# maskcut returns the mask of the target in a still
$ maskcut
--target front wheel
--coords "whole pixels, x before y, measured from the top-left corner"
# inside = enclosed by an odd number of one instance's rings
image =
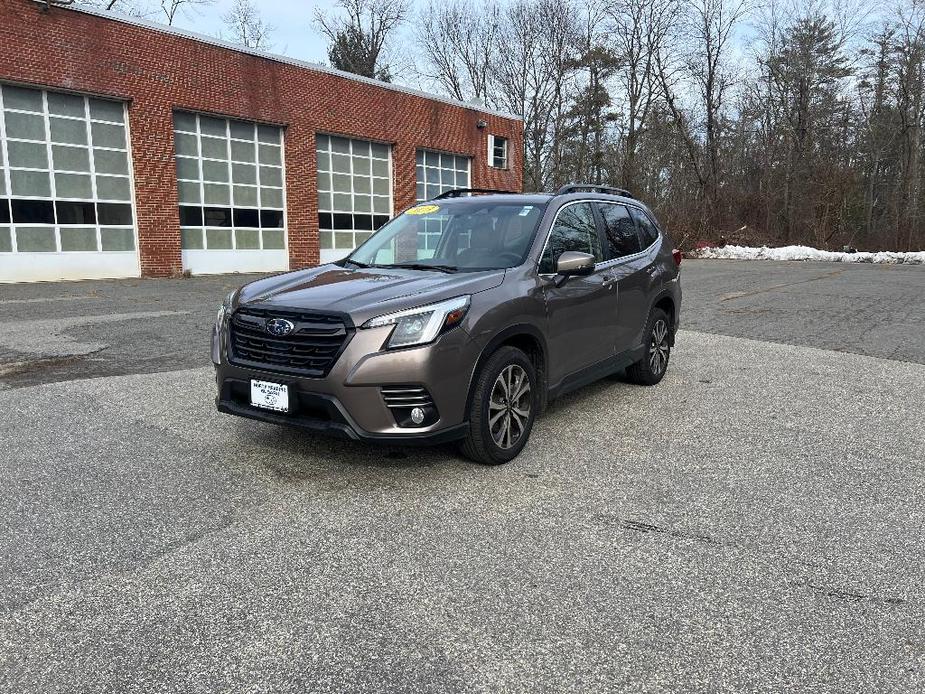
[[[646,351],[641,359],[626,369],[627,377],[630,382],[642,385],[655,385],[661,381],[667,369],[669,361],[671,348],[670,341],[670,320],[667,314],[661,309],[655,307],[650,314],[646,329],[645,338]]]
[[[473,388],[469,416],[469,431],[462,444],[462,452],[472,460],[485,464],[502,464],[515,458],[525,446],[533,426],[538,400],[536,372],[531,361],[523,351],[513,347],[502,347],[489,357],[478,373]]]

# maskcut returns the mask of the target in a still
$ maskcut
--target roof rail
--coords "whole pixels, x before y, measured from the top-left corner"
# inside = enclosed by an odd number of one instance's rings
[[[619,195],[623,197],[634,198],[634,196],[626,189],[593,184],[569,183],[560,187],[553,195],[562,195],[575,192],[594,192]]]
[[[465,194],[477,193],[480,194],[517,194],[513,191],[510,191],[494,189],[478,188],[460,188],[446,191],[432,199],[436,200],[461,197]]]

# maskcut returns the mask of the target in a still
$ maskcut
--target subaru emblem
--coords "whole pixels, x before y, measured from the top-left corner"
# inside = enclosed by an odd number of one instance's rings
[[[285,336],[291,333],[295,327],[293,323],[287,320],[279,318],[271,318],[266,321],[265,326],[266,331],[272,335],[279,337]]]

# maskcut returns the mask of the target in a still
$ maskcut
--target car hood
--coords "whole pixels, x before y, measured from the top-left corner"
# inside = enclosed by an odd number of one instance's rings
[[[236,305],[253,304],[270,307],[333,311],[349,314],[355,325],[360,325],[368,319],[382,314],[468,294],[472,294],[498,286],[503,281],[505,270],[496,270],[448,274],[443,272],[392,268],[372,268],[354,269],[329,264],[309,269],[263,279],[244,286],[238,294]]]

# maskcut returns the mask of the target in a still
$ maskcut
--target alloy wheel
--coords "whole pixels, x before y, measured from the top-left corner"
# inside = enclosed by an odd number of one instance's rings
[[[668,337],[668,327],[666,322],[662,319],[658,319],[653,326],[651,334],[651,341],[649,353],[649,366],[652,373],[656,375],[661,374],[667,366],[670,348]]]
[[[516,445],[525,432],[531,411],[530,382],[526,371],[518,364],[510,364],[501,371],[492,387],[489,399],[489,427],[492,438],[497,446],[502,449],[508,449]]]

